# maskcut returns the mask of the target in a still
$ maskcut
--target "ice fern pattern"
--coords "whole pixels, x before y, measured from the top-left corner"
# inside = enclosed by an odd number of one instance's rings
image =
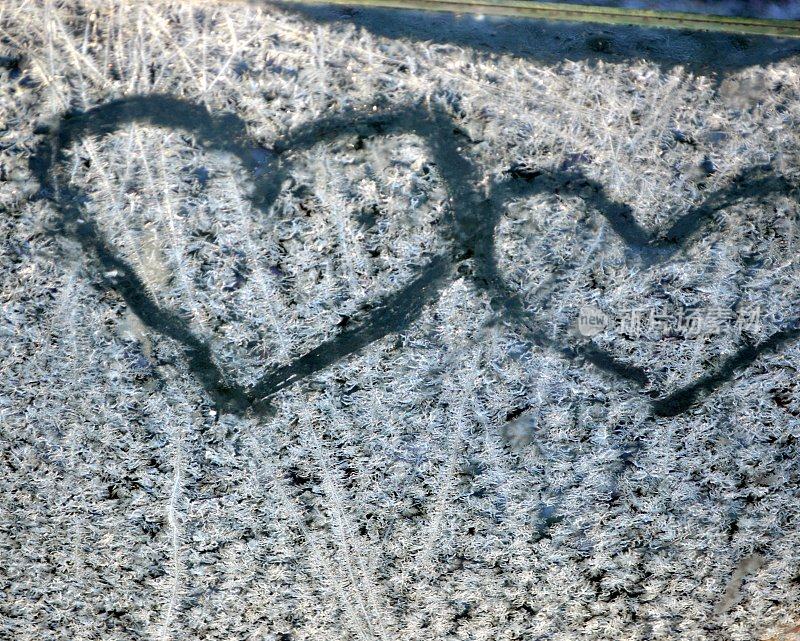
[[[750,342],[759,345],[797,319],[797,250],[800,82],[796,58],[776,54],[776,43],[677,33],[674,56],[650,33],[528,24],[526,47],[487,53],[486,45],[521,27],[505,22],[451,22],[435,33],[420,18],[331,12],[247,4],[24,1],[0,5],[0,334],[0,460],[0,564],[7,598],[0,604],[0,636],[18,639],[610,639],[634,638],[756,641],[792,639],[800,622],[798,511],[798,346],[790,341],[755,355],[672,417],[653,412],[653,397],[683,388]],[[192,371],[185,341],[153,329],[121,294],[115,265],[104,267],[62,226],[54,189],[86,196],[78,202],[155,302],[209,346],[208,358],[241,389],[351,330],[376,311],[369,304],[399,291],[455,245],[447,222],[475,211],[463,199],[493,202],[495,272],[481,273],[480,256],[456,251],[440,288],[406,323],[276,391],[264,413],[213,396],[205,379]],[[654,340],[602,333],[594,343],[647,374],[645,387],[552,347],[576,344],[573,309],[586,303],[614,314],[630,306],[667,312],[716,304],[762,306],[759,334]],[[64,147],[56,185],[44,185],[30,162],[61,123],[133,96],[168,96],[228,125],[239,118],[250,142],[247,156],[205,147],[196,132],[141,120],[76,138]],[[407,106],[446,120],[451,162],[461,159],[475,172],[469,181],[452,181],[423,130],[349,129],[305,146],[280,149],[275,145],[349,113],[373,124]],[[669,257],[629,250],[700,212],[704,224]],[[289,167],[266,214],[253,204],[266,169],[280,159]],[[679,55],[723,44],[732,54],[716,68],[699,68]],[[500,279],[519,302],[510,317],[490,278]],[[654,45],[629,56],[614,53],[643,40]],[[611,44],[610,54],[585,45],[601,35]],[[537,41],[562,47],[557,55],[538,55]]]

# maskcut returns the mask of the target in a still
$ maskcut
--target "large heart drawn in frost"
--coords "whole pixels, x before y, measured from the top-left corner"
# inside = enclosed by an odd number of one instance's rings
[[[172,96],[152,95],[119,99],[77,115],[65,115],[40,146],[29,163],[43,190],[61,212],[60,232],[76,239],[107,273],[116,274],[109,286],[115,288],[146,326],[182,344],[189,368],[222,412],[268,411],[270,396],[387,335],[404,330],[454,277],[456,266],[466,260],[472,261],[471,277],[476,287],[489,293],[493,307],[507,322],[515,324],[527,340],[567,357],[590,362],[602,370],[644,388],[648,382],[647,369],[627,363],[590,341],[574,345],[551,337],[526,307],[520,293],[510,285],[498,266],[494,234],[507,201],[553,191],[580,196],[607,221],[626,246],[648,264],[664,261],[713,220],[713,214],[731,204],[762,196],[788,193],[792,187],[784,177],[774,175],[767,166],[746,170],[727,188],[716,192],[660,233],[648,233],[637,223],[629,206],[610,200],[601,185],[577,171],[544,171],[510,172],[510,179],[496,185],[488,197],[478,191],[480,173],[460,151],[453,121],[439,108],[416,105],[366,115],[350,112],[317,120],[276,142],[268,159],[259,158],[251,152],[258,146],[248,138],[244,122],[234,114],[213,115],[206,108]],[[111,135],[133,122],[189,133],[206,151],[232,154],[253,177],[254,188],[248,198],[253,208],[267,216],[291,170],[289,152],[307,151],[320,142],[355,135],[365,138],[412,133],[424,141],[452,202],[440,228],[448,247],[419,268],[405,285],[371,302],[362,318],[287,364],[268,368],[253,385],[244,386],[214,360],[209,342],[197,336],[181,313],[157,303],[134,268],[119,255],[86,210],[86,194],[70,185],[65,169],[68,147],[86,138]],[[695,381],[669,394],[658,393],[651,402],[655,415],[675,415],[684,411],[766,351],[776,349],[800,335],[796,321],[758,344],[748,344],[713,366]]]

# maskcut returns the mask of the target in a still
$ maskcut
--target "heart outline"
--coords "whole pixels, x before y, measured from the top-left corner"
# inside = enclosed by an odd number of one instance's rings
[[[751,196],[788,192],[794,187],[784,177],[769,173],[769,165],[744,170],[733,182],[736,187],[719,190],[677,220],[663,233],[647,233],[637,222],[629,206],[609,200],[602,185],[575,171],[518,173],[508,170],[509,178],[484,195],[477,193],[478,171],[459,151],[456,125],[439,106],[418,104],[365,115],[353,110],[320,119],[275,142],[266,168],[257,168],[244,121],[234,114],[214,115],[200,105],[168,95],[155,94],[118,99],[78,114],[66,114],[38,147],[28,165],[41,184],[41,195],[54,203],[61,216],[57,232],[77,239],[86,253],[94,254],[105,272],[115,271],[119,276],[107,285],[117,291],[145,325],[182,344],[191,370],[219,409],[237,414],[251,410],[262,413],[271,411],[269,400],[276,393],[387,336],[405,329],[449,282],[462,262],[470,258],[475,266],[471,279],[479,290],[485,290],[504,321],[523,327],[526,340],[573,360],[583,360],[641,387],[648,385],[646,370],[623,362],[590,341],[576,346],[564,345],[546,335],[536,325],[518,293],[511,289],[499,270],[495,248],[495,233],[506,201],[555,190],[577,195],[586,200],[585,187],[595,194],[593,204],[631,251],[649,265],[670,257],[712,220],[713,212]],[[84,216],[82,191],[68,187],[62,171],[67,147],[89,135],[104,136],[134,122],[191,133],[206,150],[232,153],[254,177],[255,189],[248,199],[266,217],[288,171],[283,156],[296,149],[308,149],[319,142],[357,133],[366,136],[413,134],[420,136],[427,144],[452,203],[444,228],[451,251],[435,256],[407,285],[375,301],[364,319],[286,365],[269,369],[249,388],[227,380],[225,373],[214,363],[209,344],[196,337],[177,313],[164,309],[151,299],[136,271],[115,253],[93,221]],[[650,398],[651,408],[656,416],[674,416],[691,408],[701,396],[709,394],[766,351],[776,350],[800,335],[796,320],[794,326],[779,330],[760,344],[746,344],[689,384],[665,396]],[[727,192],[740,195],[739,201],[723,199]],[[715,198],[722,199],[714,206],[706,204]]]

